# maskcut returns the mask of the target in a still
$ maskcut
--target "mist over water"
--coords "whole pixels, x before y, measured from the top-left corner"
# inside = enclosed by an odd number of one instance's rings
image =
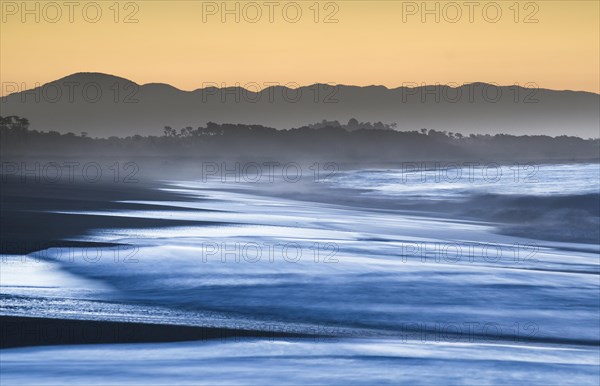
[[[464,198],[478,194],[536,195],[547,196],[557,195],[561,196],[597,193],[599,188],[600,165],[593,164],[570,165],[566,164],[548,165],[526,164],[500,165],[496,163],[484,163],[482,167],[479,163],[443,163],[423,167],[418,163],[406,163],[402,169],[376,169],[341,172],[332,178],[333,183],[345,188],[366,189],[369,193],[393,197],[405,197],[409,196],[424,197],[431,199]]]
[[[351,360],[357,376],[363,379],[383,381],[376,369],[384,363],[398,363],[434,382],[431,366],[462,366],[470,371],[485,371],[484,381],[503,381],[502,368],[517,377],[534,376],[538,379],[571,381],[574,373],[584,382],[598,376],[598,299],[599,281],[598,243],[548,240],[501,234],[502,222],[462,218],[477,197],[494,197],[492,212],[513,209],[499,207],[509,198],[544,200],[560,198],[569,203],[598,192],[598,164],[581,165],[543,165],[524,177],[507,166],[498,167],[495,180],[482,168],[472,168],[472,178],[455,182],[443,181],[454,171],[374,169],[339,172],[324,181],[292,184],[280,181],[254,184],[215,178],[204,181],[171,181],[165,189],[185,194],[185,201],[127,201],[142,205],[140,210],[123,210],[71,212],[75,216],[99,215],[140,218],[203,221],[202,225],[141,229],[99,229],[78,239],[126,245],[117,259],[112,246],[92,255],[84,251],[69,258],[57,247],[32,254],[73,277],[73,287],[62,285],[63,302],[39,303],[45,292],[3,284],[3,294],[10,295],[2,308],[14,314],[169,323],[314,334],[315,339],[291,339],[283,346],[276,341],[167,344],[168,350],[192,358],[204,352],[218,353],[211,361],[225,367],[234,362],[254,377],[262,364],[277,363],[299,373],[313,367],[317,356],[323,371]],[[72,350],[89,362],[103,351],[117,352],[109,347],[36,350],[27,360],[36,363],[52,363],[46,356],[57,350],[69,355]],[[422,210],[424,201],[454,206],[452,211],[438,211],[440,217]],[[148,355],[166,360],[161,344],[147,344]],[[597,221],[598,208],[580,208],[586,217],[579,221]],[[27,378],[3,362],[8,379]],[[327,377],[301,378],[305,381],[330,383]],[[195,375],[191,371],[177,381],[191,383]],[[100,360],[106,366],[119,360],[120,355]],[[79,280],[95,284],[78,291]],[[27,348],[6,353],[9,360]],[[279,379],[274,371],[264,381]],[[576,355],[566,355],[562,350],[575,350]],[[289,355],[302,359],[289,363]],[[172,366],[186,366],[183,359]],[[251,356],[253,366],[244,367]],[[117,370],[115,380],[124,378]]]
[[[114,260],[114,248],[87,258],[83,248],[81,254],[67,260],[58,247],[36,253],[78,280],[91,280],[94,286],[82,291],[64,288],[66,303],[46,307],[35,300],[5,303],[4,311],[64,317],[74,313],[86,319],[145,321],[316,334],[316,339],[294,339],[282,346],[275,342],[168,344],[169,350],[195,358],[206,350],[219,354],[210,360],[225,370],[231,360],[252,361],[247,373],[257,376],[260,367],[272,362],[300,372],[313,368],[316,351],[323,370],[334,371],[330,377],[303,380],[336,384],[348,379],[344,371],[330,369],[336,361],[357,363],[355,370],[362,379],[382,381],[376,369],[384,362],[402,365],[431,382],[431,366],[461,366],[489,372],[490,379],[497,379],[499,369],[510,370],[518,383],[523,370],[541,380],[570,380],[575,371],[583,382],[598,376],[599,248],[597,242],[536,237],[517,237],[506,231],[506,222],[463,216],[480,197],[494,197],[488,212],[503,211],[501,205],[520,205],[520,200],[534,200],[542,211],[557,210],[555,201],[544,208],[545,199],[560,199],[579,214],[579,222],[598,221],[598,207],[582,208],[582,197],[598,195],[598,165],[545,165],[518,179],[508,165],[498,168],[505,182],[475,167],[472,179],[454,182],[436,180],[436,171],[360,170],[341,172],[324,181],[292,184],[233,182],[217,178],[206,181],[171,181],[166,189],[185,194],[185,201],[127,201],[142,205],[140,210],[89,211],[72,213],[77,216],[96,215],[202,221],[206,224],[148,229],[99,229],[78,239],[123,244],[131,248],[125,259]],[[29,291],[4,285],[3,293],[23,297]],[[112,348],[64,348],[64,353],[93,352]],[[148,344],[148,355],[166,358],[157,344]],[[33,360],[43,361],[56,349],[37,350]],[[27,378],[3,362],[10,379]],[[19,350],[13,350],[5,358],[18,358]],[[125,373],[117,371],[114,380],[124,380]],[[278,379],[276,370],[263,380]],[[303,359],[290,363],[290,354]],[[192,372],[180,382],[194,380]],[[104,302],[91,308],[88,301]],[[453,210],[440,210],[448,204]],[[185,366],[183,359],[174,366]]]

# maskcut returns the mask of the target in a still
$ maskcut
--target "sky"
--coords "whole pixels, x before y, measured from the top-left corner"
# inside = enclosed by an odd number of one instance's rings
[[[184,90],[192,90],[208,85],[266,87],[271,84],[283,84],[291,87],[319,83],[397,87],[405,85],[440,84],[458,85],[475,81],[507,85],[520,84],[552,89],[600,92],[600,9],[598,0],[578,1],[430,1],[426,2],[386,1],[265,1],[249,2],[165,1],[161,0],[80,2],[8,1],[1,0],[0,77],[3,84],[16,81],[24,90],[78,72],[101,72],[121,76],[141,84],[154,82],[167,83]]]

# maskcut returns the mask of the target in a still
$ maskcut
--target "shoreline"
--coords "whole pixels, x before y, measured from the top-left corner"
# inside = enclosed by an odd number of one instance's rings
[[[115,229],[140,228],[144,229],[186,225],[215,225],[208,221],[176,220],[167,218],[159,219],[62,213],[68,212],[136,210],[166,210],[171,211],[184,210],[201,212],[206,210],[157,205],[144,205],[122,201],[132,200],[153,201],[178,201],[186,197],[182,194],[161,190],[162,182],[126,184],[103,181],[96,183],[24,183],[15,177],[3,179],[0,194],[0,223],[2,244],[0,250],[0,255],[24,255],[54,247],[102,247],[119,246],[112,243],[89,242],[75,239],[83,237],[93,229],[111,228]]]
[[[162,324],[131,322],[99,321],[72,319],[63,319],[0,315],[0,349],[23,347],[59,345],[135,343],[150,343],[175,342],[240,338],[309,338],[315,335],[269,330],[250,330],[226,328],[191,326],[171,324]]]

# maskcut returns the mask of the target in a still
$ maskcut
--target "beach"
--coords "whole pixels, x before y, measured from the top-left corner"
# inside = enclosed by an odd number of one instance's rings
[[[350,378],[383,383],[398,379],[424,384],[443,381],[431,368],[461,369],[444,375],[454,383],[462,383],[471,371],[481,372],[489,382],[520,382],[533,378],[540,382],[587,383],[598,377],[598,246],[590,233],[555,238],[518,219],[518,208],[528,208],[528,219],[546,213],[545,206],[578,213],[580,222],[596,222],[595,207],[585,204],[595,185],[571,185],[571,192],[553,193],[555,182],[563,179],[563,166],[552,166],[540,172],[540,183],[532,187],[439,184],[419,189],[395,180],[389,170],[349,171],[327,181],[276,182],[261,184],[215,179],[207,181],[187,179],[151,181],[126,186],[112,183],[39,185],[13,180],[2,193],[3,249],[1,277],[2,383],[26,383],[35,379],[74,379],[81,383],[194,383],[202,371],[206,383],[244,383],[245,378],[280,381],[282,368],[304,374],[294,380],[331,384],[352,383]],[[151,356],[157,366],[118,366],[121,353],[129,358]],[[60,359],[49,361],[48,356],[76,356],[81,367],[74,373]],[[101,368],[116,368],[112,376],[100,381]],[[596,173],[594,166],[582,166],[576,173]],[[379,372],[383,363],[392,367],[388,378]],[[527,224],[529,231],[518,234],[513,229]],[[351,362],[356,373],[341,370]],[[20,371],[21,365],[36,369],[28,373]],[[317,365],[319,377],[307,375]],[[171,376],[185,367],[185,375]],[[428,198],[435,188],[438,199]],[[56,370],[40,364],[54,363]],[[519,194],[505,195],[510,188]]]

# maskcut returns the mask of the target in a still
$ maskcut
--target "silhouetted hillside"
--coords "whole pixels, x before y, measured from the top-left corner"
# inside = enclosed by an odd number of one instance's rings
[[[85,156],[96,155],[147,156],[152,155],[227,158],[251,157],[256,158],[283,157],[300,159],[313,158],[339,160],[387,162],[427,160],[486,160],[503,161],[532,160],[599,160],[600,140],[565,136],[555,137],[544,136],[482,135],[463,136],[459,133],[430,130],[399,132],[389,128],[377,129],[371,123],[357,123],[365,127],[349,131],[347,125],[307,126],[286,130],[280,130],[259,125],[221,124],[210,122],[205,126],[195,128],[187,127],[177,130],[168,126],[164,127],[162,136],[136,136],[101,138],[91,138],[85,135],[66,134],[29,130],[29,120],[11,116],[0,119],[0,142],[3,156],[81,155]]]
[[[515,135],[533,134],[542,135],[567,135],[596,138],[600,136],[599,94],[585,92],[559,91],[511,86],[499,87],[483,83],[474,83],[455,88],[446,86],[402,87],[391,89],[381,86],[359,87],[354,86],[317,84],[295,89],[279,86],[267,87],[258,92],[257,85],[246,85],[250,90],[240,87],[223,87],[219,84],[204,82],[203,87],[193,91],[183,91],[169,85],[156,83],[139,85],[126,79],[100,73],[78,73],[29,90],[19,90],[20,84],[13,84],[15,92],[1,100],[2,114],[25,116],[32,120],[32,129],[53,130],[63,133],[84,131],[99,137],[139,135],[160,135],[166,121],[176,127],[183,127],[191,122],[202,124],[209,122],[254,123],[266,126],[287,129],[327,119],[346,123],[352,116],[361,121],[396,123],[399,131],[418,130],[422,128],[481,134],[505,133]]]

